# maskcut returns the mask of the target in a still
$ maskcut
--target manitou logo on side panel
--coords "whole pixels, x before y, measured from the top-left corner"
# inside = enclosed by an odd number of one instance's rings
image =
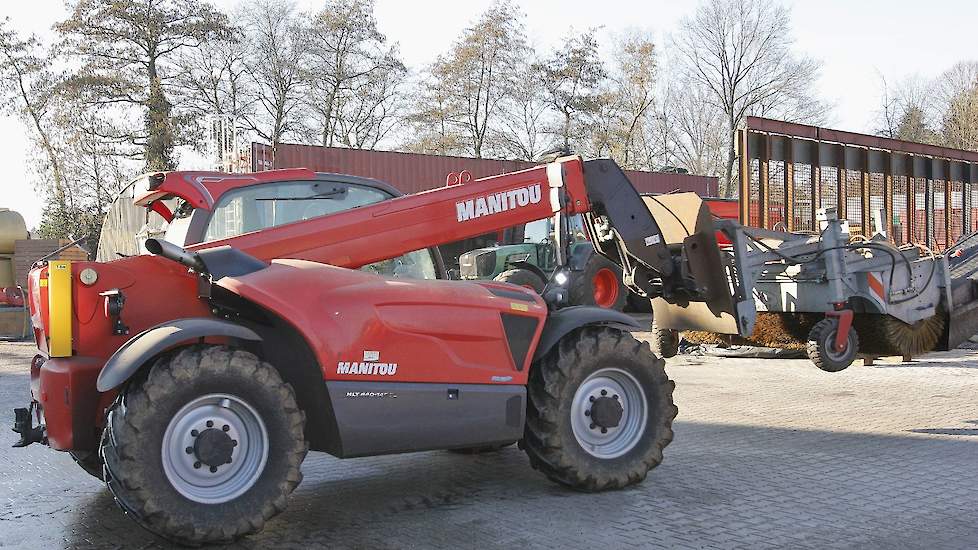
[[[457,211],[457,220],[461,222],[480,217],[539,203],[541,199],[541,184],[535,184],[489,195],[456,203]]]
[[[370,375],[395,376],[397,368],[397,363],[358,362],[349,362],[339,361],[337,368],[337,374],[352,375],[361,375],[365,376]]]

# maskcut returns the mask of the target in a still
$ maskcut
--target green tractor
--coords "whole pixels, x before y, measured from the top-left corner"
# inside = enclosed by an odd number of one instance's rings
[[[509,244],[498,244],[469,251],[459,256],[459,274],[461,279],[492,279],[530,288],[541,294],[557,262],[554,249],[552,220],[545,219],[532,222],[507,234],[513,242]],[[573,229],[574,241],[569,245],[570,265],[572,269],[568,283],[570,302],[575,305],[592,305],[619,310],[623,309],[629,301],[629,289],[623,284],[621,269],[616,264],[593,252],[593,246],[587,241],[580,218],[576,216],[568,220]]]

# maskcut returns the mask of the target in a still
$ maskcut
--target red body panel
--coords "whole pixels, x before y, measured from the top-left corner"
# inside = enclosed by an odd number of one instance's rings
[[[73,356],[45,360],[36,374],[36,390],[32,389],[32,397],[43,406],[49,442],[54,449],[94,448],[95,426],[100,427],[104,421],[104,410],[114,398],[114,393],[100,394],[95,390],[95,381],[103,364],[120,346],[140,331],[165,321],[183,317],[209,316],[209,306],[197,297],[196,281],[184,267],[163,258],[152,256],[135,256],[106,263],[88,262],[72,262],[72,326]],[[131,328],[129,335],[112,335],[112,320],[106,315],[103,297],[98,294],[111,289],[120,289],[127,299],[120,318]],[[47,318],[46,287],[39,287],[37,294],[41,299],[32,306],[32,314]],[[88,266],[98,273],[97,281],[91,286],[82,285],[77,274]],[[40,350],[46,353],[45,323],[35,324],[35,336]],[[36,271],[38,281],[47,277],[47,267]],[[32,277],[31,292],[36,288]]]
[[[510,353],[500,315],[504,313],[534,317],[538,322],[529,350],[534,350],[547,314],[547,307],[539,296],[532,292],[520,290],[524,300],[496,296],[488,289],[495,287],[511,292],[518,288],[511,285],[454,281],[392,280],[368,273],[298,260],[275,260],[270,267],[241,277],[223,279],[217,284],[274,312],[291,323],[309,342],[328,380],[349,380],[413,382],[504,383],[525,384],[530,356],[519,366],[515,365]],[[379,352],[378,362],[397,364],[394,374],[348,374],[337,368],[340,363],[362,362],[367,352]]]

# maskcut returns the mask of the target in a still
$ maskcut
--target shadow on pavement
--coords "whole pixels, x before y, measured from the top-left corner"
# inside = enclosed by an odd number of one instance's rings
[[[531,469],[524,454],[514,447],[486,455],[466,456],[442,452],[345,460],[311,453],[303,467],[305,478],[286,511],[268,524],[264,532],[233,545],[239,548],[301,548],[316,547],[365,548],[442,547],[521,548],[584,547],[603,540],[606,547],[643,546],[716,546],[727,540],[748,547],[758,545],[802,547],[978,547],[978,527],[973,520],[978,504],[978,440],[942,437],[966,429],[912,430],[916,435],[898,436],[687,422],[676,423],[676,441],[666,450],[665,462],[639,487],[598,494],[583,494],[560,488]],[[116,508],[106,492],[73,502],[63,532],[44,535],[49,542],[74,548],[167,547],[165,543],[137,527]]]

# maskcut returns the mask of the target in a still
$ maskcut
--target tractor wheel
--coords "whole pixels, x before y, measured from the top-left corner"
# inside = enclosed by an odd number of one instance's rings
[[[620,268],[609,260],[597,254],[593,254],[582,273],[577,274],[573,278],[569,293],[571,303],[575,305],[591,305],[621,311],[626,305],[628,298],[628,290],[622,282]]]
[[[540,276],[527,269],[511,269],[501,273],[493,279],[498,282],[504,282],[521,286],[531,289],[538,294],[542,294],[546,283]]]
[[[119,505],[145,528],[173,542],[195,545],[230,541],[260,530],[266,521],[286,508],[287,498],[303,478],[299,468],[308,449],[303,435],[304,415],[298,408],[292,387],[284,383],[275,369],[249,352],[218,345],[189,346],[158,360],[141,382],[131,382],[110,410],[102,444],[107,484]]]
[[[80,452],[71,451],[69,454],[76,464],[82,468],[87,473],[100,480],[104,480],[103,470],[104,464],[98,452],[94,451],[78,451]]]
[[[846,348],[840,352],[835,351],[834,345],[838,328],[838,320],[833,318],[827,318],[818,322],[811,330],[808,337],[807,354],[811,361],[820,369],[827,372],[838,372],[844,370],[853,362],[858,352],[858,337],[855,330],[850,328]]]
[[[658,328],[654,320],[653,320],[650,327],[651,335],[651,340],[650,342],[652,351],[658,356],[662,358],[671,358],[678,354],[680,338],[679,332],[675,330]]]
[[[532,367],[528,389],[528,407],[523,446],[533,467],[554,481],[578,490],[590,492],[620,488],[640,482],[663,458],[662,451],[673,439],[672,423],[677,413],[672,397],[675,384],[665,374],[663,361],[655,356],[647,345],[639,342],[627,332],[603,327],[584,327],[562,338],[554,349]]]

